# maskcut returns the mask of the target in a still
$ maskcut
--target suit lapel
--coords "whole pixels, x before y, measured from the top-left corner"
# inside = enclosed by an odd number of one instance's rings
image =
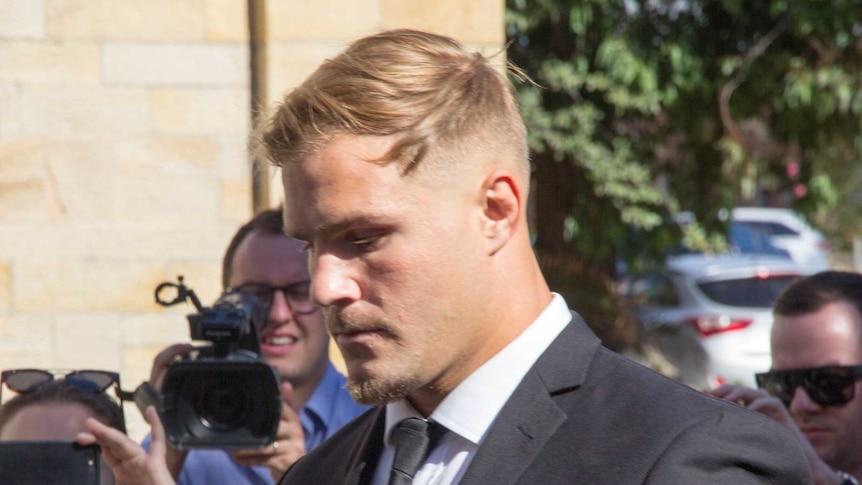
[[[584,380],[589,364],[599,345],[599,341],[578,316],[573,313],[573,321],[566,327],[525,376],[495,420],[461,481],[462,484],[504,484],[515,483],[541,452],[547,442],[569,416],[555,402],[553,397],[575,391]]]
[[[358,450],[354,455],[348,466],[345,483],[347,485],[365,485],[371,483],[375,470],[378,461],[383,448],[383,436],[385,428],[385,407],[379,407],[372,411],[376,414],[371,418],[365,432],[361,433],[361,444]]]

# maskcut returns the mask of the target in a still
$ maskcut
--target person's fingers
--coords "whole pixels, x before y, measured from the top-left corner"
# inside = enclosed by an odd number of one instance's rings
[[[287,440],[298,439],[304,442],[304,435],[299,410],[294,409],[293,402],[293,385],[286,381],[282,383],[282,390],[283,402],[277,436],[277,440]]]
[[[287,405],[288,408],[293,409],[293,387],[291,383],[285,380],[281,382],[282,398],[283,402]]]
[[[75,440],[80,444],[85,446],[90,445],[97,443],[96,437],[92,434],[88,432],[79,432]]]
[[[731,384],[724,384],[711,390],[708,393],[714,396],[722,398],[729,393],[737,389],[739,386]]]
[[[154,359],[149,380],[150,384],[156,391],[160,391],[168,365],[174,361],[178,357],[189,354],[195,348],[192,344],[186,343],[178,343],[170,346],[161,351]]]
[[[770,396],[764,391],[743,386],[722,386],[716,389],[711,393],[712,395],[723,399],[746,407],[752,402],[758,399]]]
[[[151,434],[152,438],[149,452],[150,456],[160,457],[161,458],[165,457],[167,445],[165,431],[157,411],[153,406],[148,406],[145,412],[145,416],[151,427]]]
[[[93,418],[88,418],[85,425],[89,433],[101,447],[103,454],[110,465],[126,459],[130,459],[144,452],[143,449],[122,432],[112,427],[108,426]],[[86,433],[78,434],[78,437],[87,441]]]
[[[783,402],[773,396],[765,395],[757,398],[748,403],[748,408],[768,416],[772,419],[783,424],[792,431],[798,429]]]

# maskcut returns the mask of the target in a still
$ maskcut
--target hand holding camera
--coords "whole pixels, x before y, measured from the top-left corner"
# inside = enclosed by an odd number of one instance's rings
[[[174,449],[207,448],[235,449],[264,447],[276,439],[282,410],[281,384],[277,371],[260,357],[258,332],[266,322],[267,309],[252,293],[239,290],[226,291],[211,307],[202,307],[193,290],[186,287],[180,277],[178,283],[162,283],[156,289],[156,302],[167,306],[191,300],[198,312],[187,316],[192,340],[206,340],[212,344],[204,347],[185,345],[170,347],[157,358],[151,377],[153,383],[141,385],[135,394],[135,400],[142,412],[150,405],[155,406],[164,425],[167,439]],[[173,361],[162,371],[166,362],[182,355],[183,359]],[[171,297],[171,290],[177,293]]]
[[[269,445],[260,449],[251,449],[235,450],[231,452],[232,459],[242,466],[264,466],[268,467],[275,483],[291,465],[306,453],[305,438],[299,414],[293,407],[293,385],[285,380],[282,384],[282,391],[285,405],[283,405],[276,439]]]

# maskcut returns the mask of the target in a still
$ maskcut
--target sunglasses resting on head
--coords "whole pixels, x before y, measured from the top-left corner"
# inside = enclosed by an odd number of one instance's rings
[[[32,393],[44,385],[61,379],[65,384],[82,392],[95,394],[105,392],[108,388],[113,387],[122,414],[123,408],[121,404],[123,400],[134,400],[134,394],[121,389],[120,376],[115,372],[100,370],[73,370],[69,371],[33,369],[13,369],[0,372],[0,402],[2,402],[2,389],[3,385],[15,392],[22,395]]]
[[[862,375],[862,365],[854,366],[832,366],[796,369],[772,371],[755,375],[758,387],[781,400],[786,406],[790,405],[797,387],[802,387],[813,402],[821,406],[839,406],[849,403],[855,396],[855,383]]]

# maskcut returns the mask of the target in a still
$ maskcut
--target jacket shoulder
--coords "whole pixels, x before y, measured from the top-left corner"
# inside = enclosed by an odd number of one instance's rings
[[[295,462],[280,479],[279,484],[310,483],[319,483],[336,484],[345,482],[354,469],[363,467],[363,459],[371,450],[375,460],[380,453],[373,454],[375,445],[383,440],[375,440],[378,426],[382,430],[382,417],[383,413],[382,408],[372,408],[348,423],[317,447]]]

